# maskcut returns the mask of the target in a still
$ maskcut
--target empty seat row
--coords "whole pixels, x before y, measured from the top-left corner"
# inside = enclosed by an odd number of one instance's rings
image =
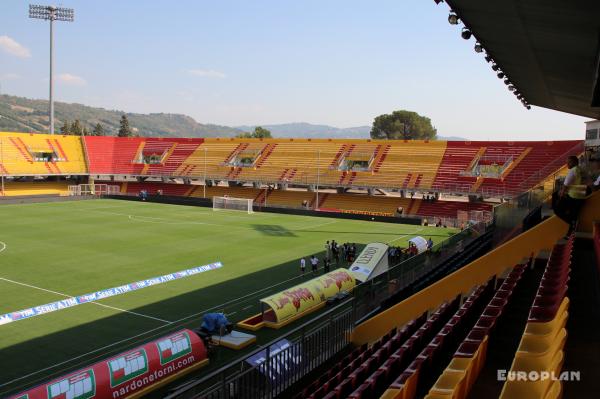
[[[304,398],[321,399],[346,398],[363,384],[367,378],[374,378],[368,384],[380,385],[381,390],[386,389],[382,381],[389,376],[394,376],[407,365],[432,338],[436,333],[454,313],[460,304],[458,299],[449,303],[444,303],[433,313],[427,319],[425,314],[407,324],[398,332],[393,331],[387,334],[367,349],[368,356],[361,357],[358,362],[354,361],[344,367],[330,379],[321,384],[316,385],[318,389],[313,392],[309,389],[302,392]]]
[[[561,370],[564,357],[563,348],[566,341],[567,333],[565,326],[568,318],[569,299],[566,295],[569,281],[571,256],[575,236],[571,236],[565,243],[557,244],[553,250],[547,264],[530,311],[527,323],[512,364],[508,378],[503,387],[501,395],[501,399],[524,398],[561,398],[562,390],[561,381],[557,378]],[[532,376],[531,372],[538,373],[539,378],[521,378],[525,376]]]
[[[491,279],[486,285],[478,287],[464,302],[454,315],[410,364],[390,385],[388,390],[384,393],[384,397],[391,398],[411,399],[424,393],[432,383],[434,378],[447,363],[456,349],[471,329],[494,293],[495,280]]]
[[[514,299],[514,293],[519,284],[526,269],[526,265],[521,264],[514,267],[509,274],[502,282],[485,308],[454,354],[448,365],[428,392],[427,399],[462,399],[467,397],[485,362],[489,337],[494,331],[499,319],[504,315],[506,306]]]

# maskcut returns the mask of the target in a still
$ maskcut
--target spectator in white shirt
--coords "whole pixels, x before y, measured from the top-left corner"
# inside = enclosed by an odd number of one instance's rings
[[[586,187],[583,183],[582,171],[579,165],[579,159],[575,156],[569,156],[567,160],[567,165],[569,169],[560,192],[559,197],[554,210],[555,214],[570,225],[569,233],[573,230],[574,224],[578,218],[579,212],[586,196]]]

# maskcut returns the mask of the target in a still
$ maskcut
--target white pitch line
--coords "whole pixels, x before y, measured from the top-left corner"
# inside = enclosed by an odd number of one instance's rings
[[[103,307],[109,308],[131,314],[160,321],[169,325],[171,322],[151,316],[123,309],[118,308],[103,304],[94,301],[92,302],[86,302],[88,303]],[[39,290],[55,294],[61,296],[69,298],[74,298],[73,296],[55,291],[36,286],[16,281],[5,278],[0,277],[0,279],[11,283],[20,285]]]
[[[404,235],[397,238],[393,240],[387,242],[387,244],[389,244],[393,242],[397,241],[401,239],[415,234],[423,230],[423,228],[421,228],[409,234]]]
[[[225,225],[202,222],[188,221],[172,221],[172,219],[168,219],[156,217],[142,216],[132,215],[128,215],[128,219],[134,221],[140,222],[160,224],[175,225],[187,224],[204,225],[216,226],[225,227]],[[146,219],[157,219],[155,220],[143,220]]]
[[[128,313],[135,315],[152,319],[162,322],[166,324],[171,324],[171,322],[166,320],[151,316],[131,311],[115,307],[97,302],[90,302],[93,304],[104,307]]]
[[[0,387],[6,386],[18,381],[71,362],[112,347],[135,339],[146,335],[169,326],[172,327],[183,325],[183,322],[192,318],[203,314],[206,312],[217,309],[221,309],[228,305],[253,296],[261,292],[296,279],[305,277],[302,275],[297,276],[273,285],[261,289],[240,297],[231,300],[224,303],[213,306],[200,311],[200,312],[189,315],[161,326],[156,327],[151,329],[102,347],[93,350],[44,368],[1,384]],[[106,353],[100,354],[84,361],[88,363],[100,357],[107,357]],[[149,337],[153,337],[163,333],[155,333]],[[72,366],[77,366],[84,362],[80,362]]]
[[[3,252],[7,247],[6,243],[5,243],[1,241],[0,242],[0,252]]]
[[[320,224],[303,227],[295,229],[289,229],[292,231],[302,230],[311,228],[315,228],[320,227],[337,223],[337,221],[332,221],[330,222],[322,223]]]
[[[244,307],[242,310],[242,311],[247,310],[253,307],[253,305],[251,305]]]

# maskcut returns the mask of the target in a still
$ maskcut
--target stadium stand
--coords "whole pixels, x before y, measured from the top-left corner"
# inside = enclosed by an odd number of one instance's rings
[[[567,154],[582,153],[582,141],[534,142],[478,142],[343,140],[321,139],[263,139],[219,138],[197,139],[175,138],[141,138],[52,136],[40,134],[18,133],[0,133],[3,146],[2,172],[7,176],[80,174],[188,177],[244,182],[281,183],[308,186],[390,188],[408,191],[432,191],[463,193],[480,193],[488,196],[505,197],[517,194],[537,184],[560,169]]]
[[[4,175],[13,176],[83,175],[87,174],[86,162],[80,137],[22,133],[0,132],[0,155],[1,171]]]
[[[409,210],[412,202],[411,199],[403,198],[396,196],[373,196],[357,194],[328,194],[318,207],[323,210],[349,210],[366,211],[390,215],[394,215],[398,207],[404,208],[406,214],[409,214]]]
[[[490,212],[493,208],[491,204],[473,202],[455,201],[439,201],[430,202],[432,201],[414,200],[419,202],[419,205],[415,213],[421,216],[456,218],[458,211],[485,211]]]
[[[267,205],[273,205],[289,207],[296,207],[294,208],[302,207],[303,201],[305,201],[309,204],[314,201],[315,193],[306,191],[286,190],[273,190],[268,193],[267,199]]]
[[[384,187],[392,187],[411,190],[431,188],[446,149],[446,142],[442,141],[415,141],[381,142],[385,147],[381,152],[381,157],[379,157],[373,175],[369,172],[359,173],[354,181],[356,185],[380,185]]]
[[[83,138],[88,156],[88,165],[90,173],[95,174],[103,174],[107,175],[120,174],[124,175],[141,173],[142,165],[133,163],[139,150],[142,146],[144,140],[141,138],[125,138],[87,136]]]
[[[403,208],[403,215],[410,215],[456,219],[458,211],[482,211],[491,212],[493,208],[491,204],[460,201],[446,201],[440,200],[433,202],[416,199],[403,198],[398,196],[373,195],[349,193],[344,194],[326,193],[321,193],[319,197],[319,210],[343,212],[349,211],[368,212],[382,215],[391,216],[396,215],[398,208]],[[267,197],[266,205],[293,208],[303,208],[304,200],[310,209],[315,209],[316,193],[304,190],[257,189],[241,186],[226,187],[222,186],[208,186],[207,191],[207,197],[228,195],[232,197],[247,198],[253,198],[257,206],[265,204],[265,193]],[[105,181],[97,181],[97,183],[115,184],[125,188],[121,193],[132,195],[137,195],[143,188],[150,194],[155,194],[158,190],[162,190],[163,195],[201,197],[203,196],[203,189],[201,185],[189,185],[173,183],[159,183],[155,182],[135,183],[124,183]]]
[[[353,341],[357,346],[374,343],[394,328],[400,328],[423,311],[442,301],[453,302],[452,295],[469,293],[461,306],[439,325],[434,330],[392,374],[387,369],[373,368],[362,383],[345,388],[349,397],[357,398],[376,397],[383,392],[383,397],[408,399],[425,395],[429,398],[465,398],[485,363],[487,345],[494,342],[493,337],[496,326],[510,303],[523,301],[517,289],[524,274],[528,272],[527,264],[519,262],[519,258],[530,256],[552,246],[566,230],[566,224],[553,217],[450,275],[358,326],[353,335]],[[567,289],[561,285],[569,279],[567,269],[573,239],[555,245],[540,283],[538,293],[531,309],[530,316],[520,348],[516,353],[513,369],[518,370],[522,356],[537,356],[540,361],[545,356],[548,367],[552,366],[552,356],[560,345],[561,334],[550,340],[551,326],[558,325],[555,317],[561,317],[568,301],[563,299]],[[526,387],[508,388],[507,382],[506,393],[510,389],[519,389],[534,392],[537,388]],[[383,364],[399,354],[397,350],[379,364]],[[507,393],[505,397],[545,397],[541,396],[517,396]],[[532,338],[526,335],[535,333],[541,336]],[[536,353],[522,353],[526,349]],[[547,324],[531,325],[535,322]],[[516,266],[510,268],[512,261]]]
[[[65,196],[69,194],[68,188],[69,182],[6,182],[4,186],[4,196],[20,196],[43,195],[56,195]],[[1,191],[0,196],[2,196]]]
[[[575,236],[571,236],[566,243],[556,245],[546,267],[529,314],[529,318],[513,361],[510,373],[517,375],[533,372],[557,375],[560,374],[564,357],[563,349],[567,335],[565,327],[568,316],[569,299],[566,295],[569,280],[571,255]],[[523,381],[516,378],[507,380],[503,388],[500,398],[505,399],[520,397],[536,398],[559,397],[562,390],[560,380],[544,379]]]
[[[203,141],[202,139],[184,139],[176,138],[172,139],[135,137],[129,138],[84,136],[83,140],[88,154],[89,170],[91,174],[108,175],[174,175],[187,173],[182,167],[184,161],[190,158]]]
[[[206,188],[206,197],[211,198],[217,196],[223,196],[227,195],[231,197],[237,198],[241,198],[254,199],[259,195],[261,190],[256,189],[236,186],[236,187],[210,186]],[[196,187],[189,196],[196,197],[203,197],[203,186],[196,186]]]
[[[222,178],[236,173],[237,168],[227,165],[244,144],[238,139],[220,139],[208,139],[202,140],[202,144],[198,147],[187,157],[175,175],[186,176],[203,176],[206,172],[206,176]]]
[[[566,156],[570,154],[581,154],[583,150],[583,142],[579,141],[532,142],[461,142],[449,141],[432,188],[441,191],[479,193],[489,196],[499,196],[510,197],[526,190],[562,168],[565,162]],[[492,162],[507,165],[494,177],[486,177],[468,174],[479,164],[488,164]]]

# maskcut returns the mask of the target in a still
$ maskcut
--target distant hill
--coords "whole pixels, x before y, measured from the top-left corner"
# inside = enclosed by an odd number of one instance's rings
[[[256,126],[244,126],[232,127],[199,123],[187,115],[159,113],[145,114],[129,113],[118,110],[110,110],[73,103],[55,102],[55,127],[58,131],[65,121],[79,119],[83,126],[91,131],[97,123],[102,124],[108,135],[116,135],[119,127],[119,122],[121,115],[126,114],[134,131],[142,136],[157,137],[232,137],[245,132],[252,132]],[[0,131],[41,132],[48,132],[48,102],[44,100],[39,100],[7,95],[0,95]],[[344,128],[300,122],[296,123],[260,125],[271,131],[275,138],[340,138],[363,139],[370,138],[371,126],[363,126]],[[459,137],[439,137],[440,140],[461,141],[466,139]]]
[[[295,137],[302,138],[352,138],[357,139],[370,137],[371,126],[365,126],[346,128],[341,128],[325,125],[318,125],[300,122],[302,123],[272,124],[274,125],[260,125],[271,131],[274,137],[281,138],[291,138]],[[238,126],[235,128],[248,132],[252,132],[255,126]]]
[[[187,137],[231,137],[243,132],[231,127],[208,124],[200,124],[190,117],[182,114],[169,114],[161,113],[145,114],[127,113],[123,111],[92,107],[79,104],[74,104],[55,102],[55,129],[59,130],[65,120],[73,121],[78,118],[83,126],[92,131],[94,124],[101,123],[108,135],[116,135],[119,127],[119,120],[122,114],[126,114],[134,131],[142,136]],[[0,131],[47,132],[48,127],[48,102],[44,100],[38,100],[6,95],[0,95]]]
[[[371,126],[362,126],[346,128],[339,128],[327,125],[320,125],[300,122],[298,123],[276,124],[270,125],[259,125],[270,130],[274,137],[281,138],[291,138],[295,137],[302,138],[341,138],[364,139],[370,138]],[[438,135],[437,140],[456,141],[465,141],[469,139],[453,136],[446,137]],[[235,128],[248,132],[253,131],[256,126],[243,125]]]

